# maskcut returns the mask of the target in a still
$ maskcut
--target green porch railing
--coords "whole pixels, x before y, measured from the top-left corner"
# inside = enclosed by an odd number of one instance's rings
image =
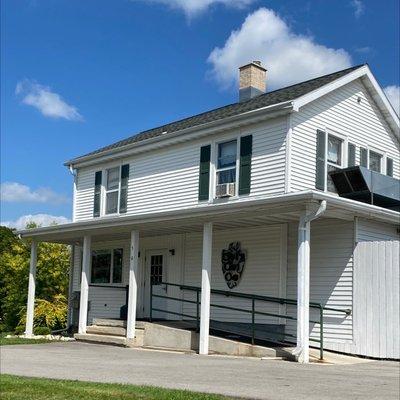
[[[200,298],[201,288],[199,287],[166,282],[162,282],[156,286],[164,285],[168,291],[168,287],[174,287],[178,288],[182,291],[196,292],[196,300],[194,300],[154,293],[153,284],[150,289],[150,321],[153,321],[153,311],[179,316],[196,320],[196,331],[199,331],[200,323]],[[297,306],[297,300],[268,296],[257,295],[245,293],[239,293],[215,289],[211,289],[211,295],[218,295],[222,296],[246,299],[251,301],[251,309],[242,308],[219,304],[211,303],[210,307],[246,313],[251,313],[251,334],[247,335],[242,332],[237,334],[251,338],[251,343],[254,344],[256,339],[256,316],[258,315],[283,319],[297,321],[297,318],[291,315],[256,310],[256,302],[266,302],[284,305]],[[319,339],[311,337],[309,341],[318,342],[320,350],[320,359],[323,360],[324,334],[324,311],[332,311],[346,314],[346,316],[351,314],[351,309],[342,309],[330,307],[324,307],[321,303],[309,302],[310,308],[319,310],[319,320],[309,319],[310,323],[318,324],[320,328]],[[184,303],[195,304],[196,315],[192,315],[153,307],[153,298],[160,298]],[[284,332],[279,335],[289,339],[285,342],[292,342],[297,336]],[[266,335],[263,339],[271,342],[286,343]],[[276,333],[264,329],[263,333]],[[215,329],[221,331],[225,331],[222,329]]]

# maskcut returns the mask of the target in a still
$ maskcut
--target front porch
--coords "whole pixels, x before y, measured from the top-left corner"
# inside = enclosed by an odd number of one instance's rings
[[[33,238],[26,331],[27,336],[32,335],[36,260],[36,248],[38,240],[73,244],[73,249],[70,295],[71,302],[69,322],[77,321],[79,334],[84,334],[94,318],[127,318],[126,339],[131,342],[137,335],[137,321],[144,319],[191,322],[193,330],[198,330],[199,354],[209,354],[210,328],[246,337],[254,343],[261,340],[296,343],[295,355],[300,362],[308,363],[310,342],[321,348],[329,342],[343,343],[352,341],[352,295],[344,290],[352,285],[353,220],[356,215],[369,206],[359,207],[359,211],[333,203],[326,205],[326,200],[304,194],[225,205],[211,209],[203,207],[191,212],[185,211],[146,216],[113,218],[39,229],[34,232],[24,231],[21,235]],[[95,283],[92,278],[93,250],[122,249],[124,257],[121,283],[115,284]],[[236,281],[229,275],[230,271],[221,269],[222,250],[228,250],[230,243],[239,243],[245,255],[244,269]],[[315,234],[310,254],[310,221],[317,218]],[[72,313],[73,297],[78,308]],[[312,262],[310,287],[310,257]],[[357,208],[356,202],[346,201]]]

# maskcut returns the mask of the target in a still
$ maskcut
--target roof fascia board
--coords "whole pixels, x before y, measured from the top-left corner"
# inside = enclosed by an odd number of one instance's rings
[[[79,168],[111,160],[117,157],[119,158],[165,146],[191,140],[195,138],[201,137],[217,133],[221,130],[226,130],[236,126],[239,120],[242,124],[249,123],[253,123],[284,114],[292,110],[292,101],[287,101],[236,115],[218,120],[184,129],[165,135],[158,136],[99,153],[87,156],[80,157],[76,159],[65,162],[64,165],[68,167]],[[184,134],[185,138],[181,138]]]
[[[380,86],[373,75],[367,64],[334,81],[298,98],[293,101],[293,110],[298,112],[300,108],[313,101],[359,78],[365,77],[368,78],[371,84],[376,91],[381,102],[380,108],[387,112],[389,114],[383,113],[388,123],[398,140],[400,140],[400,134],[399,129],[400,125],[399,118],[387,98]]]

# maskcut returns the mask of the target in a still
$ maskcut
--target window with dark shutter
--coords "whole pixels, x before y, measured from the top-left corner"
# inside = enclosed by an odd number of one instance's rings
[[[239,181],[239,195],[249,194],[251,189],[251,170],[252,148],[252,135],[248,135],[240,138],[240,158]]]
[[[120,195],[120,199],[119,212],[122,213],[126,213],[127,211],[127,200],[128,190],[129,170],[129,164],[126,164],[121,166],[121,178]]]
[[[386,165],[386,174],[391,177],[393,177],[393,159],[389,158],[387,158]]]
[[[356,164],[356,156],[355,151],[356,153],[356,147],[354,144],[350,143],[348,145],[348,165],[349,167],[357,165]]]
[[[93,216],[95,217],[99,217],[100,215],[101,192],[102,178],[102,171],[97,171],[95,174],[95,178],[94,197]]]
[[[368,168],[368,150],[366,148],[362,148],[361,146],[360,151],[360,166]]]
[[[326,168],[326,136],[325,132],[318,130],[317,129],[316,148],[316,179],[315,188],[321,190],[325,190]]]
[[[199,190],[198,199],[201,201],[209,199],[209,192],[210,170],[211,144],[206,146],[202,146],[200,152],[200,156],[199,179]]]

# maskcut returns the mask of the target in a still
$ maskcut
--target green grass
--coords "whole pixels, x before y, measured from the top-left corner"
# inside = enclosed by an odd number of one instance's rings
[[[217,395],[197,393],[181,390],[173,390],[147,386],[140,386],[116,384],[95,383],[65,380],[57,380],[37,378],[30,378],[7,375],[0,375],[0,396],[1,400],[89,400],[107,400],[111,399],[118,400],[206,400],[227,400],[228,398],[223,396]]]
[[[44,339],[28,339],[16,337],[10,338],[8,338],[4,337],[11,333],[3,333],[1,334],[0,335],[0,346],[8,345],[29,344],[48,343],[51,341]]]

